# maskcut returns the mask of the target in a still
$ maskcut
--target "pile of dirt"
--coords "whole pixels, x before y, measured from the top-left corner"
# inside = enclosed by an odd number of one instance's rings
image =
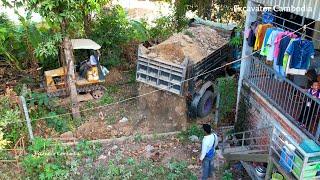
[[[138,105],[139,113],[143,116],[145,120],[144,119],[145,126],[152,130],[154,132],[170,132],[185,129],[187,125],[188,121],[187,112],[187,106],[185,98],[168,92],[162,91],[158,91],[148,95],[140,97],[138,101]],[[148,93],[156,89],[140,82],[139,87],[139,95],[143,94]]]
[[[110,70],[110,71],[105,78],[105,84],[108,85],[113,85],[117,83],[123,79],[123,77],[121,73],[118,69],[114,68]]]
[[[207,56],[227,43],[229,37],[228,33],[221,32],[206,26],[198,26],[196,27],[191,27],[187,29],[183,32],[177,33],[173,35],[163,42],[157,45],[147,48],[140,46],[140,50],[141,54],[151,58],[172,62],[176,64],[182,64],[186,58],[195,63],[200,61]]]

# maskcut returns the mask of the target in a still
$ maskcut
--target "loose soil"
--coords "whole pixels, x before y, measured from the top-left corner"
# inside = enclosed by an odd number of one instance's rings
[[[183,143],[175,134],[171,136],[163,137],[154,137],[150,139],[144,139],[140,141],[135,140],[131,140],[120,142],[103,144],[104,150],[103,155],[100,156],[100,163],[108,164],[114,157],[120,154],[122,156],[128,158],[130,157],[136,160],[145,159],[149,159],[156,163],[161,164],[167,166],[171,160],[184,161],[190,166],[187,167],[199,177],[200,179],[201,175],[201,165],[197,162],[201,148],[200,142],[192,142],[188,141]],[[216,156],[215,162],[216,172],[220,170],[222,164],[224,163],[220,156]],[[220,179],[218,172],[215,177],[210,179]],[[149,151],[148,149],[152,149]]]
[[[207,56],[224,45],[228,43],[228,33],[218,31],[206,26],[198,26],[196,27],[191,27],[184,31],[173,35],[166,40],[159,44],[148,48],[148,49],[141,47],[140,50],[141,54],[149,57],[155,59],[162,61],[167,61],[172,62],[176,64],[182,64],[187,59],[196,63],[200,61]]]

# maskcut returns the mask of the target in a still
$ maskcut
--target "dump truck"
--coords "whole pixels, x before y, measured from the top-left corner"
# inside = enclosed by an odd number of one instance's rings
[[[225,64],[229,61],[231,52],[230,46],[228,44],[231,31],[221,29],[213,29],[212,33],[217,33],[216,38],[212,40],[212,43],[202,43],[209,38],[212,38],[208,27],[200,27],[205,29],[203,34],[201,30],[193,29],[184,31],[184,32],[169,38],[169,43],[165,41],[157,45],[148,48],[142,45],[139,45],[136,74],[136,80],[141,83],[147,84],[157,89],[176,94],[176,95],[185,97],[188,109],[188,116],[194,118],[199,117],[201,118],[209,115],[213,108],[216,94],[214,88],[214,83],[215,79],[225,75],[224,67],[216,71],[215,69]],[[168,58],[173,58],[180,55],[174,47],[177,44],[182,47],[182,52],[187,56],[182,56],[183,60],[178,61],[165,59],[172,50],[173,56]],[[204,49],[209,51],[204,51],[203,56],[196,56],[195,53],[202,50],[203,46],[208,46]],[[197,35],[200,35],[207,33],[207,35],[197,40],[201,44],[194,42],[192,45],[192,39],[198,39]],[[181,41],[176,37],[181,37],[186,40]],[[155,50],[153,49],[158,49],[158,51],[150,52],[145,52]],[[194,29],[198,27],[190,27]],[[210,48],[213,46],[217,46],[214,48]],[[173,42],[173,47],[170,43]]]

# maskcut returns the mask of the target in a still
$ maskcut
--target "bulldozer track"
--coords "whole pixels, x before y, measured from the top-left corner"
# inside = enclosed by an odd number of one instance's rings
[[[80,93],[90,93],[96,90],[105,90],[105,88],[101,85],[89,85],[87,86],[83,86],[77,87],[77,91],[78,95]],[[50,98],[57,97],[65,97],[69,95],[69,91],[68,93],[67,89],[58,89],[57,91],[48,93],[48,97]]]

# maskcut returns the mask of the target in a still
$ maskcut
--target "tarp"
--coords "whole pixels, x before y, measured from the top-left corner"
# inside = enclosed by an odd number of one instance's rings
[[[198,24],[202,24],[207,26],[211,26],[217,28],[219,28],[230,31],[234,29],[233,28],[237,27],[237,24],[233,23],[220,23],[207,20],[202,19],[199,17],[194,17],[194,23]]]
[[[101,48],[101,46],[92,40],[90,39],[71,39],[71,44],[72,42],[73,49],[82,49],[97,50]]]

